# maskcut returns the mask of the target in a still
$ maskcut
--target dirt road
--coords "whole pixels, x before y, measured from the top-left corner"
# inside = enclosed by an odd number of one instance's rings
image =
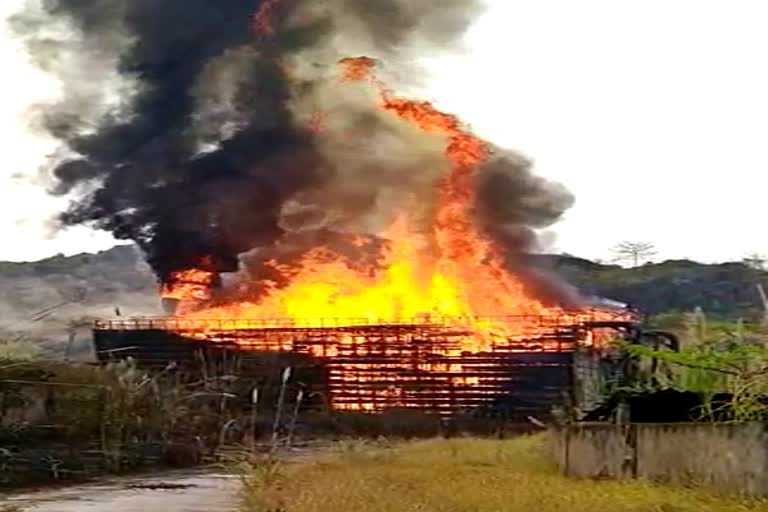
[[[200,472],[179,472],[151,476],[120,479],[62,489],[41,491],[4,496],[0,494],[0,510],[5,506],[16,506],[24,512],[215,512],[233,512],[237,508],[240,483],[237,477],[220,473]]]

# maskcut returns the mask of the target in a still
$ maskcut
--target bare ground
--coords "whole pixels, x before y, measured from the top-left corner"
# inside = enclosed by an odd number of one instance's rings
[[[0,496],[0,511],[5,507],[16,507],[23,512],[106,512],[230,512],[236,510],[241,483],[237,476],[218,472],[195,471],[166,473],[158,475],[117,479],[73,487]]]

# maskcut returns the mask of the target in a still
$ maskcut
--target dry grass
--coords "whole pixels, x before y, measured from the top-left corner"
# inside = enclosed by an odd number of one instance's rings
[[[750,502],[714,495],[701,490],[680,489],[641,483],[573,480],[560,476],[548,459],[544,438],[536,437],[505,441],[469,439],[423,441],[388,446],[381,444],[345,444],[329,455],[320,455],[313,461],[276,465],[271,463],[255,469],[247,481],[243,510],[249,512],[406,512],[410,511],[469,512],[497,511],[520,512],[713,512],[768,511],[768,502]]]

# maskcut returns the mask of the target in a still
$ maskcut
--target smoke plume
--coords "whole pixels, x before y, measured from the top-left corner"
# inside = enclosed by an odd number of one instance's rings
[[[38,123],[62,142],[66,150],[51,164],[52,192],[76,198],[60,219],[65,225],[88,224],[111,232],[119,239],[136,240],[161,281],[173,271],[208,263],[213,271],[236,271],[240,255],[256,249],[260,262],[286,244],[295,252],[299,240],[315,240],[317,236],[300,234],[344,232],[377,233],[404,207],[416,218],[430,218],[437,183],[449,165],[443,154],[445,135],[425,133],[378,109],[370,83],[339,84],[336,63],[343,57],[365,55],[377,60],[379,77],[394,89],[418,86],[425,76],[416,63],[418,58],[460,50],[462,36],[483,8],[480,0],[411,1],[407,0],[225,0],[45,0],[41,6],[31,5],[11,21],[15,33],[25,40],[37,64],[62,79],[64,95],[59,103],[41,109]],[[522,254],[533,246],[533,229],[555,222],[572,200],[567,193],[531,175],[529,163],[517,155],[498,151],[484,166],[477,183],[477,218],[511,254]]]

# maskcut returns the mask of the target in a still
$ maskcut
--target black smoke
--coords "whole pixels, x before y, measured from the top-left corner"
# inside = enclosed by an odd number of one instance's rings
[[[67,225],[88,223],[111,232],[119,239],[135,240],[147,254],[148,261],[162,279],[175,269],[198,266],[207,257],[217,270],[235,270],[238,254],[256,245],[269,243],[281,234],[277,221],[281,204],[296,191],[317,181],[322,173],[322,161],[314,152],[311,136],[294,126],[286,105],[290,94],[273,45],[256,48],[250,19],[255,7],[251,1],[163,0],[88,1],[62,0],[45,2],[45,14],[51,18],[64,18],[91,45],[120,27],[132,41],[118,54],[118,72],[136,81],[139,89],[124,116],[104,115],[95,131],[84,133],[52,110],[44,117],[45,128],[62,139],[73,155],[53,168],[56,193],[67,193],[79,186],[95,182],[97,188],[75,202],[60,218]],[[232,110],[249,118],[233,136],[221,142],[215,150],[202,154],[190,128],[194,126],[198,102],[195,90],[208,64],[236,48],[249,48],[250,56],[239,77]],[[45,47],[46,59],[55,59],[56,48]],[[24,19],[17,19],[16,28],[25,27]],[[91,70],[81,69],[84,81]]]
[[[161,281],[173,271],[206,265],[215,272],[232,272],[242,265],[262,282],[280,277],[264,264],[274,259],[294,261],[319,239],[369,263],[342,232],[376,233],[404,208],[429,224],[439,180],[447,170],[442,136],[423,133],[377,109],[369,86],[339,86],[335,64],[343,57],[367,55],[381,62],[380,76],[392,85],[419,85],[418,58],[459,48],[462,35],[482,10],[481,0],[446,0],[439,2],[389,0],[44,0],[13,17],[12,28],[26,43],[37,65],[62,79],[62,101],[39,108],[38,124],[65,146],[48,168],[53,193],[75,198],[60,220],[63,225],[87,224],[113,233],[116,238],[137,242]],[[513,154],[495,157],[482,168],[478,182],[478,219],[507,251],[514,266],[534,246],[534,230],[558,219],[572,198],[532,175],[529,165]],[[320,131],[311,122],[316,113],[325,114]]]
[[[306,62],[315,68],[333,67],[339,34],[381,54],[398,51],[410,34],[425,35],[430,44],[451,44],[465,30],[478,6],[474,0],[454,0],[429,6],[397,0],[319,2],[290,0],[272,1],[267,20],[273,35],[258,33],[253,19],[263,3],[252,0],[44,0],[41,10],[31,6],[11,21],[15,32],[26,40],[35,60],[44,68],[62,76],[66,93],[61,102],[43,109],[41,126],[64,143],[68,155],[52,165],[53,193],[79,196],[59,219],[64,225],[87,224],[112,232],[116,238],[137,241],[161,280],[171,271],[211,262],[215,271],[234,271],[239,253],[274,243],[285,232],[279,223],[284,203],[301,191],[316,188],[332,179],[335,171],[325,152],[319,152],[312,132],[298,122],[290,101],[313,89],[312,78],[295,79],[286,65],[287,59],[305,52],[308,58],[328,57],[328,61]],[[114,71],[131,86],[118,107],[103,108],[95,119],[82,119],[100,99],[84,92]],[[67,34],[49,35],[45,30],[56,25],[66,27]],[[80,63],[80,69],[72,70],[71,62]]]
[[[531,254],[540,251],[536,229],[549,226],[561,218],[565,210],[572,206],[574,198],[562,185],[550,182],[532,172],[532,163],[520,155],[497,149],[478,173],[476,183],[476,207],[477,221],[488,236],[494,241],[508,268],[523,280],[531,294],[546,303],[557,304],[567,307],[578,307],[583,301],[578,291],[536,263],[536,258],[531,258]]]

